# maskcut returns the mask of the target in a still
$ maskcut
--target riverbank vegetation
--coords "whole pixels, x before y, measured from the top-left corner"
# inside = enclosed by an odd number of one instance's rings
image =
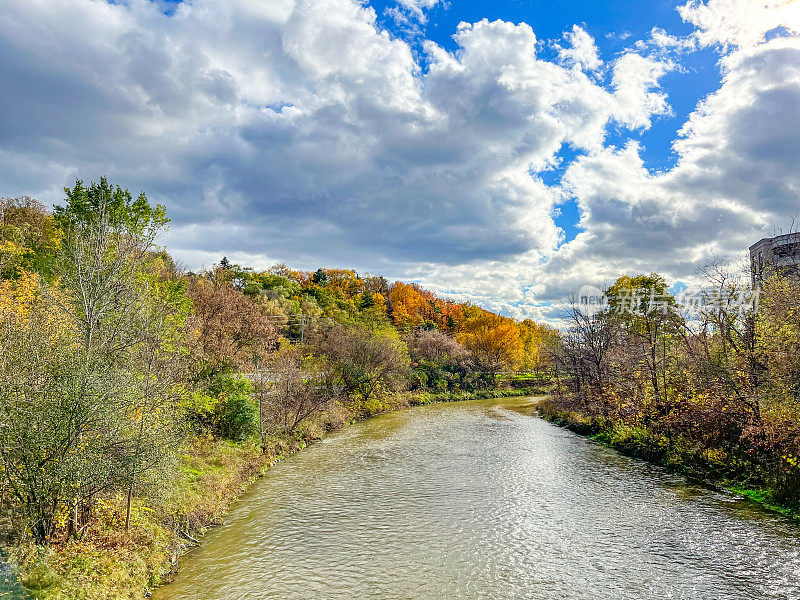
[[[266,466],[344,424],[395,408],[438,401],[528,393],[528,385],[547,385],[550,355],[544,350],[559,334],[529,320],[518,322],[471,305],[442,299],[418,286],[342,269],[295,270],[281,264],[262,271],[221,261],[208,270],[193,272],[180,268],[157,242],[169,223],[165,209],[104,180],[87,186],[78,180],[52,212],[30,198],[0,199],[0,536],[31,598],[138,598],[178,569],[182,550],[195,544],[198,533],[220,521],[231,503]]]
[[[787,514],[800,514],[800,285],[795,275],[775,271],[762,282],[756,303],[741,301],[749,295],[750,281],[717,267],[706,269],[707,288],[694,307],[681,307],[667,289],[664,279],[655,274],[621,278],[605,291],[607,305],[591,313],[576,299],[569,315],[569,327],[553,351],[558,381],[549,400],[538,405],[541,415],[585,434],[589,434],[627,453],[729,488]]]

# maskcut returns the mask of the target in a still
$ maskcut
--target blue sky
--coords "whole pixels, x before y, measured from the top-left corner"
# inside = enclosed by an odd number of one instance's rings
[[[423,39],[432,40],[451,51],[458,50],[453,35],[459,23],[498,19],[531,25],[542,44],[541,54],[552,59],[556,54],[550,44],[560,42],[565,31],[578,24],[594,37],[600,55],[610,59],[627,49],[633,42],[647,38],[655,26],[677,36],[689,36],[693,29],[678,14],[676,2],[668,1],[581,1],[561,2],[513,0],[500,0],[489,2],[472,0],[441,3],[427,11],[427,22],[417,24],[420,32],[411,34],[393,19],[391,11],[397,6],[393,0],[373,0],[369,4],[374,8],[382,26],[395,35],[408,39],[412,44]],[[655,172],[672,168],[678,158],[671,145],[690,113],[696,108],[698,101],[719,87],[718,49],[706,46],[683,58],[680,70],[666,74],[660,85],[668,94],[673,113],[658,118],[647,130],[630,132],[611,129],[607,138],[609,144],[623,144],[632,137],[642,143],[642,157],[647,168]],[[567,199],[559,208],[555,221],[565,234],[565,242],[572,240],[578,232],[579,211],[575,199]],[[560,168],[551,169],[543,176],[550,185],[558,184],[566,167],[577,153],[566,146],[560,153],[564,160]]]
[[[299,268],[347,267],[420,283],[447,295],[519,317],[555,320],[566,295],[586,284],[603,285],[623,274],[659,272],[673,285],[699,286],[698,269],[712,259],[735,265],[752,242],[786,226],[797,210],[800,187],[800,0],[700,0],[617,2],[382,0],[366,4],[356,0],[116,0],[10,0],[0,14],[0,195],[30,195],[52,205],[61,201],[65,184],[106,177],[166,205],[173,224],[164,244],[188,267],[208,266],[222,257],[260,268],[282,261]]]

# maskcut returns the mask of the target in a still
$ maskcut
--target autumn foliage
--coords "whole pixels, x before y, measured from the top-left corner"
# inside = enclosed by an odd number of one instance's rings
[[[800,297],[800,283],[794,275],[776,273],[762,281],[757,304],[740,301],[749,295],[750,281],[713,266],[705,272],[707,300],[693,312],[681,310],[663,278],[656,274],[620,277],[606,292],[609,307],[592,315],[574,305],[569,314],[570,325],[559,344],[549,350],[556,362],[558,386],[552,402],[542,405],[542,410],[583,430],[590,431],[633,454],[658,461],[701,478],[731,482],[748,489],[757,488],[759,497],[790,507],[800,505]]]
[[[87,185],[78,180],[52,214],[32,198],[0,199],[0,504],[3,508],[0,529],[17,539],[66,548],[67,539],[90,543],[94,534],[117,526],[120,531],[161,531],[172,546],[200,516],[186,516],[187,490],[193,488],[197,449],[217,443],[255,445],[265,456],[280,448],[295,448],[330,428],[404,404],[404,393],[442,392],[461,398],[465,392],[492,390],[516,369],[536,370],[548,366],[541,328],[531,321],[519,322],[467,303],[444,299],[414,283],[388,282],[384,277],[335,267],[301,271],[280,264],[262,271],[229,263],[226,257],[206,272],[183,272],[157,242],[169,222],[164,208],[105,180]]]

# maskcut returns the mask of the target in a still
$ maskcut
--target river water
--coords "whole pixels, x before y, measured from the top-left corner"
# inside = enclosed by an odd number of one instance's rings
[[[178,579],[154,594],[162,600],[311,599],[447,599],[694,600],[800,598],[800,529],[785,519],[732,496],[704,489],[654,466],[627,457],[530,415],[530,400],[516,398],[433,405],[396,412],[351,426],[278,464],[251,488],[222,525],[208,535],[200,548],[185,556]]]

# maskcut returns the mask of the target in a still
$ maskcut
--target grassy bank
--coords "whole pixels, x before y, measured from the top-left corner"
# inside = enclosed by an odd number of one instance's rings
[[[526,387],[528,388],[508,389],[482,390],[471,392],[412,392],[403,395],[406,399],[409,406],[416,406],[425,405],[438,402],[451,402],[502,397],[521,397],[535,395],[541,393],[540,387]]]
[[[752,468],[740,457],[735,457],[718,449],[699,449],[683,436],[664,437],[643,426],[635,426],[607,419],[600,415],[590,415],[568,404],[563,405],[552,399],[546,399],[537,404],[538,415],[550,422],[586,436],[615,449],[624,454],[659,465],[672,472],[681,473],[696,482],[717,489],[729,491],[757,503],[766,509],[782,514],[800,523],[800,504],[783,502],[776,498],[776,493],[755,475],[747,474]]]
[[[12,547],[9,557],[25,590],[24,594],[10,570],[5,571],[7,582],[0,581],[0,598],[34,598],[44,600],[109,600],[139,598],[179,572],[182,553],[199,543],[198,539],[210,528],[221,523],[232,504],[252,482],[278,461],[322,437],[325,432],[374,415],[412,406],[506,396],[524,396],[536,393],[536,388],[481,390],[474,392],[408,392],[387,397],[369,413],[351,414],[345,410],[327,413],[308,423],[297,435],[271,438],[264,454],[256,441],[234,443],[206,435],[197,436],[188,443],[180,457],[178,481],[172,482],[167,493],[156,493],[135,500],[130,528],[125,530],[125,497],[119,496],[99,499],[93,509],[93,519],[79,539],[56,539],[48,548],[27,544]]]
[[[19,577],[29,598],[60,600],[72,599],[99,600],[144,597],[148,591],[177,572],[182,552],[195,544],[194,540],[210,527],[219,524],[232,503],[270,462],[297,448],[297,443],[287,440],[273,444],[265,454],[253,442],[233,443],[207,436],[198,436],[189,442],[180,458],[177,480],[172,482],[167,493],[138,498],[134,503],[130,528],[125,530],[125,497],[119,496],[98,499],[93,509],[93,518],[78,539],[56,539],[47,547],[25,544],[14,548],[11,553],[12,562],[19,568]]]

